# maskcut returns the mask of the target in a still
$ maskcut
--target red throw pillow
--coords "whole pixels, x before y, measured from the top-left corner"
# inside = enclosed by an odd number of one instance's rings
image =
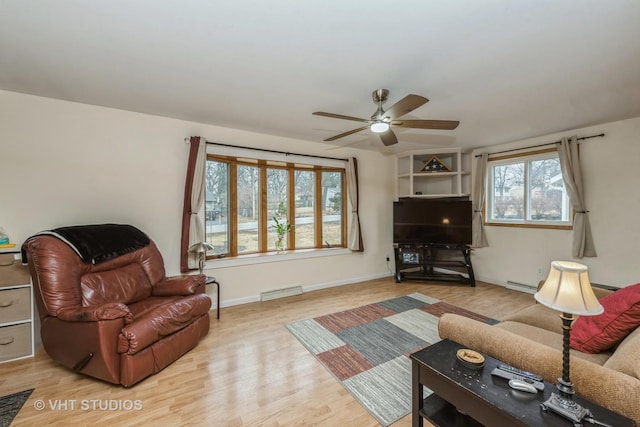
[[[570,346],[577,350],[588,353],[597,353],[607,350],[621,342],[630,332],[640,325],[640,283],[619,289],[599,300],[605,311],[601,314],[594,316],[581,316],[574,322],[571,332]]]

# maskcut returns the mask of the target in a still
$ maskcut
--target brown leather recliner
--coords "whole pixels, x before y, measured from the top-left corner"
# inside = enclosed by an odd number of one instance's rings
[[[166,277],[162,256],[152,240],[143,247],[96,264],[83,261],[69,244],[51,235],[37,235],[27,240],[23,246],[23,255],[27,258],[34,287],[34,293],[41,321],[41,337],[44,348],[52,359],[66,367],[87,375],[127,387],[163,369],[195,346],[208,332],[211,301],[205,292],[205,277],[201,275]]]

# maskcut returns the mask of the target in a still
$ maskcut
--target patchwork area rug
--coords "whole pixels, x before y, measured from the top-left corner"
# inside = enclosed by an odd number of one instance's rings
[[[411,412],[411,365],[410,354],[440,340],[437,330],[438,319],[444,313],[457,313],[492,325],[498,321],[418,293],[408,295],[336,313],[300,321],[287,325],[288,329],[383,426],[388,426]]]
[[[24,404],[30,396],[34,389],[30,389],[24,391],[1,397],[0,398],[0,427],[7,427],[9,426]]]

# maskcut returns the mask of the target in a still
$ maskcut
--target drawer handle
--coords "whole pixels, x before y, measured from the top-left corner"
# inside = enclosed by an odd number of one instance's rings
[[[8,337],[0,339],[0,345],[8,345],[14,342],[14,337]]]
[[[15,301],[14,300],[10,300],[6,302],[0,302],[0,308],[5,308],[10,306],[14,304]]]

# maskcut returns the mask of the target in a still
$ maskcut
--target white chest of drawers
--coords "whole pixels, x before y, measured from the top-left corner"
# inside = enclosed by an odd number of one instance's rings
[[[34,356],[34,316],[33,293],[28,268],[22,265],[18,260],[8,266],[0,266],[0,363]]]

